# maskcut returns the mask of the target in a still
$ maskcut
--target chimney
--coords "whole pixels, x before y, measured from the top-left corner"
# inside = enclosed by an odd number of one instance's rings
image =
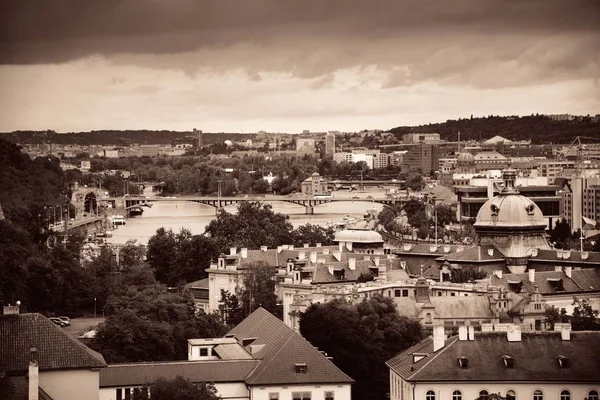
[[[494,270],[493,273],[498,279],[502,279],[503,273],[503,271],[501,270]]]
[[[283,249],[283,247],[281,246],[277,246],[277,253],[281,253]]]
[[[330,249],[326,248],[323,249],[323,254],[326,255],[330,254]]]
[[[348,261],[349,268],[352,270],[355,270],[356,268],[356,259],[354,258],[349,258]]]
[[[12,315],[19,314],[20,312],[20,302],[18,301],[15,306],[10,305],[6,306],[3,307],[3,315]]]
[[[535,269],[530,269],[528,270],[529,276],[529,281],[532,283],[536,282],[535,281]]]
[[[564,271],[567,277],[572,278],[572,267],[570,266],[565,266]]]
[[[433,351],[436,352],[444,347],[445,343],[445,333],[444,326],[442,325],[435,325],[433,328]]]
[[[248,249],[246,248],[241,248],[241,256],[244,260],[245,259],[248,257]]]
[[[375,266],[379,267],[380,263],[380,259],[379,257],[375,257],[374,260],[374,262]]]
[[[571,324],[569,323],[555,323],[554,330],[556,331],[560,330],[561,334],[561,339],[564,341],[570,341],[571,328]]]
[[[521,327],[520,325],[510,324],[507,329],[507,340],[510,342],[520,342],[521,340]]]
[[[468,328],[468,340],[470,341],[474,341],[474,326],[469,325],[467,328]]]
[[[333,255],[334,257],[338,262],[341,261],[342,257],[342,254],[339,250],[338,252],[334,252]]]
[[[343,252],[344,246],[345,246],[345,242],[339,242],[338,245],[338,250],[339,252]]]
[[[288,245],[288,250],[294,250],[294,245]]]
[[[304,243],[303,246],[305,248],[309,248],[309,243]]]
[[[368,255],[364,255],[363,259],[366,261],[369,261],[370,260],[370,256]]]
[[[467,341],[468,339],[468,327],[464,325],[463,326],[459,326],[459,332],[458,330],[459,336],[459,340],[462,341]]]
[[[378,279],[381,281],[387,281],[387,269],[385,265],[383,265],[378,267]]]
[[[38,400],[39,396],[39,370],[37,358],[37,348],[33,347],[30,350],[29,364],[28,371],[28,382],[29,400]]]
[[[268,246],[262,246],[260,247],[261,251],[266,252],[268,250]]]
[[[317,262],[317,252],[310,252],[310,262],[314,264]]]
[[[237,248],[235,247],[231,247],[230,250],[230,255],[236,255]]]
[[[298,259],[300,260],[304,260],[306,256],[306,252],[302,251],[301,250],[298,254]]]
[[[316,247],[319,248],[323,247],[322,246],[322,244],[320,243],[316,243]]]

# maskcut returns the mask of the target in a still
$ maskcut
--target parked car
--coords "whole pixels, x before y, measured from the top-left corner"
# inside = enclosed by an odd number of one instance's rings
[[[77,337],[80,339],[91,339],[95,338],[97,331],[95,330],[90,330],[79,336]]]
[[[60,319],[66,326],[67,326],[71,325],[70,318],[65,316],[60,316],[56,318]]]
[[[66,326],[65,322],[60,319],[56,317],[52,317],[48,319],[53,322],[55,324],[61,327],[62,327]]]

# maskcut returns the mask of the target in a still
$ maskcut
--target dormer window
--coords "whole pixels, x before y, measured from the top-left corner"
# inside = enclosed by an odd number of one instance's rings
[[[307,367],[306,363],[296,363],[295,366],[295,373],[298,374],[306,374],[307,372]]]
[[[202,357],[208,357],[208,348],[206,347],[202,347],[200,348],[199,349],[199,356]]]
[[[458,361],[460,368],[464,369],[468,369],[469,361],[467,357],[462,356],[458,358]]]
[[[556,358],[561,369],[562,368],[568,368],[569,364],[569,360],[567,357],[560,355],[556,357]]]
[[[423,353],[413,353],[413,363],[416,363],[426,357],[427,357],[427,354]]]
[[[503,355],[502,358],[505,365],[505,367],[510,369],[514,368],[514,358],[508,355]]]
[[[564,290],[563,280],[559,278],[548,278],[547,280],[550,285],[552,286],[555,291],[564,291],[565,289]]]

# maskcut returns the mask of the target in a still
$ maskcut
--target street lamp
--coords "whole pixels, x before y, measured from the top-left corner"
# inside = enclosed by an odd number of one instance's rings
[[[94,301],[94,318],[96,318],[96,302],[97,298],[95,296]]]

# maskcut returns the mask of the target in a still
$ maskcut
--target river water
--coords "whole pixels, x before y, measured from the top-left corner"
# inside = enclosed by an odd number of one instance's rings
[[[128,240],[134,239],[140,244],[146,244],[159,228],[171,229],[176,232],[183,228],[190,230],[194,234],[203,234],[206,226],[215,218],[215,208],[197,203],[182,201],[180,202],[154,202],[152,208],[144,208],[144,213],[140,216],[128,218],[126,225],[120,226],[113,231],[113,236],[106,240],[110,243],[123,244]],[[280,201],[268,202],[276,212],[288,215],[292,225],[296,227],[307,224],[324,225],[328,222],[341,220],[346,215],[361,217],[370,209],[376,208],[379,212],[384,205],[376,203],[353,201],[349,201],[329,203],[314,207],[314,214],[308,215],[304,213],[304,207]],[[235,212],[237,208],[236,204],[225,207],[228,212]]]

